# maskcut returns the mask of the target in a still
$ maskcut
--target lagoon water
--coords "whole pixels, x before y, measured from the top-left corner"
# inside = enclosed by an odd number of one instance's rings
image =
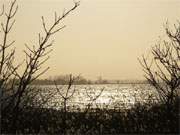
[[[109,84],[105,85],[73,85],[69,91],[68,96],[70,96],[75,89],[74,95],[71,98],[67,100],[67,103],[68,109],[81,109],[85,108],[89,105],[94,108],[124,108],[130,108],[137,103],[141,103],[142,104],[150,102],[156,102],[157,100],[158,95],[156,91],[153,87],[148,84]],[[49,108],[53,108],[58,109],[62,108],[63,104],[63,100],[62,95],[65,96],[67,90],[67,86],[58,85],[57,88],[58,86],[59,91],[57,91],[56,86],[52,85],[47,85],[43,86],[38,86],[41,90],[42,91],[40,95],[37,95],[38,99],[41,100],[50,95],[52,96],[48,99],[48,102],[42,107]],[[98,98],[96,97],[100,95]]]

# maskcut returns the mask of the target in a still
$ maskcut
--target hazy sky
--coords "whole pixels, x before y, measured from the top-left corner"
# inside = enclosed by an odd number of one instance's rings
[[[55,42],[53,47],[54,51],[51,53],[51,57],[46,65],[50,65],[50,69],[43,77],[53,76],[60,74],[67,74],[71,73],[76,74],[81,74],[86,77],[93,79],[99,76],[109,79],[143,79],[143,73],[141,67],[138,62],[137,58],[148,52],[151,46],[157,42],[159,36],[164,36],[165,34],[163,26],[167,20],[173,24],[180,18],[180,0],[81,0],[81,6],[65,19],[62,24],[67,24],[66,28],[55,36]],[[54,11],[57,11],[60,15],[64,8],[67,9],[71,8],[73,4],[73,0],[18,0],[19,9],[16,18],[16,24],[11,35],[16,40],[17,56],[18,61],[23,59],[24,55],[20,53],[24,48],[24,43],[33,44],[37,43],[38,32],[42,31],[41,22],[41,16],[44,15],[49,25],[52,24]],[[8,1],[9,0],[0,0],[1,4]]]

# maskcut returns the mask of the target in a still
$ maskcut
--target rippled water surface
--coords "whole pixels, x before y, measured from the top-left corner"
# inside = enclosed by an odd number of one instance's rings
[[[88,106],[86,105],[90,105],[95,108],[97,107],[120,108],[127,108],[131,107],[136,103],[138,103],[155,102],[157,98],[157,94],[155,90],[148,84],[110,84],[106,85],[78,85],[72,86],[72,87],[69,91],[68,95],[70,96],[72,93],[74,89],[76,91],[75,92],[73,96],[68,100],[67,105],[70,109],[77,108],[84,108]],[[42,95],[49,95],[50,93],[54,93],[51,98],[44,107],[50,107],[58,109],[62,107],[63,103],[62,95],[64,96],[66,95],[65,91],[67,90],[67,86],[57,85],[59,86],[57,86],[60,92],[57,91],[56,86],[51,85],[49,86],[39,86],[42,91]],[[96,100],[96,98],[101,92],[101,94]]]

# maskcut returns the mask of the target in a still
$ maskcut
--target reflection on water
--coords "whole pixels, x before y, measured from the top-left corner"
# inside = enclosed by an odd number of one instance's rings
[[[72,109],[75,108],[81,108],[87,107],[88,104],[91,104],[93,108],[99,107],[104,108],[102,107],[115,108],[128,108],[132,107],[135,103],[140,103],[155,102],[157,98],[157,94],[155,90],[148,84],[110,84],[106,85],[78,85],[74,86],[70,89],[69,94],[75,89],[76,91],[73,96],[67,103],[67,106]],[[41,95],[47,95],[54,92],[55,93],[51,99],[47,103],[44,107],[56,108],[57,109],[61,108],[63,104],[62,105],[63,101],[61,95],[57,92],[56,91],[56,87],[52,85],[48,86],[39,86],[42,91]],[[58,85],[58,86],[61,90],[62,95],[65,94],[65,90],[66,90],[65,86]],[[103,91],[99,97],[93,102],[92,101],[101,91],[103,88]]]

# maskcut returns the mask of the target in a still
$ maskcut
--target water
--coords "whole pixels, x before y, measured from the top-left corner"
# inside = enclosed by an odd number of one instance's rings
[[[67,97],[72,95],[73,93],[73,96],[67,100],[67,103],[68,109],[75,109],[79,108],[80,109],[87,108],[87,106],[90,106],[94,108],[131,108],[134,104],[139,103],[143,104],[149,102],[156,102],[157,100],[157,93],[155,89],[148,84],[110,84],[106,85],[78,85],[72,86],[67,95]],[[54,108],[59,109],[63,107],[63,100],[62,96],[66,97],[67,87],[67,86],[58,85],[57,87],[59,90],[59,92],[56,88],[56,86],[50,85],[46,85],[48,86],[38,86],[41,90],[41,94],[37,95],[39,101],[46,99],[46,97],[49,97],[47,102],[43,106],[43,107],[48,108]]]

